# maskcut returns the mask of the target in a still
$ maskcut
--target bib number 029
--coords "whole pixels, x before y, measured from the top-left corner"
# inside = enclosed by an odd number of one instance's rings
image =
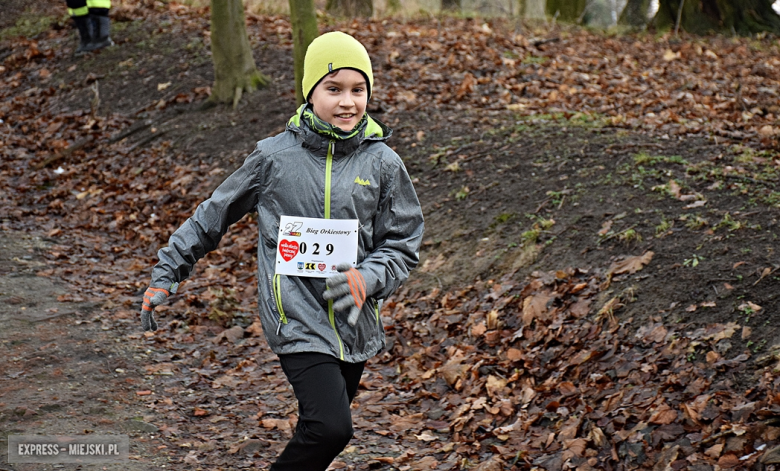
[[[325,255],[332,255],[335,249],[333,244],[329,243],[325,245],[325,251],[326,251]],[[312,243],[313,250],[310,255],[320,255],[320,243]],[[308,245],[304,242],[299,243],[299,250],[300,254],[306,254],[308,250]]]
[[[277,247],[275,273],[291,276],[318,277],[324,278],[337,273],[336,266],[345,262],[355,267],[357,261],[358,243],[358,220],[354,219],[347,220],[327,219],[282,216],[280,220]]]

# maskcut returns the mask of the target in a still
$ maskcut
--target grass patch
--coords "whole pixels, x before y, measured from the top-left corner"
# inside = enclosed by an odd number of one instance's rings
[[[680,218],[686,222],[685,226],[689,229],[694,230],[698,230],[709,225],[709,221],[705,218],[697,214],[693,215],[686,214]]]
[[[672,229],[674,222],[668,219],[664,216],[659,224],[655,226],[655,231],[656,237],[660,237],[665,234]]]
[[[740,221],[732,217],[730,213],[727,212],[719,222],[714,226],[713,230],[717,230],[725,228],[730,232],[737,231],[742,229],[746,229],[761,230],[761,226],[759,225],[750,224],[744,221]]]
[[[549,57],[539,56],[528,55],[522,59],[522,64],[544,64],[549,61]]]
[[[494,221],[492,225],[494,227],[498,225],[504,224],[516,216],[515,215],[514,213],[502,213],[500,214],[494,218]]]
[[[672,163],[686,166],[689,165],[688,161],[678,155],[672,156],[661,156],[651,155],[644,152],[640,152],[634,155],[634,161],[635,165],[642,165],[653,166],[662,163]]]
[[[59,18],[54,16],[39,16],[25,11],[17,21],[15,25],[0,31],[0,40],[3,40],[15,37],[20,37],[33,38],[50,29],[53,24],[64,23],[68,20],[67,17],[63,18]]]
[[[532,215],[531,218],[535,220],[535,222],[530,230],[525,231],[520,235],[524,246],[536,244],[539,240],[542,234],[550,229],[555,223],[554,219],[547,219]]]

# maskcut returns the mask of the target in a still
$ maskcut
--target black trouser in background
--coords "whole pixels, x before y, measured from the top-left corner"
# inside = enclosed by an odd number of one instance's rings
[[[114,44],[110,37],[110,26],[109,11],[111,4],[111,0],[66,0],[69,15],[73,18],[74,23],[79,32],[80,40],[80,44],[76,51],[76,55],[110,46]]]
[[[294,435],[278,459],[271,467],[271,471],[325,471],[332,461],[347,445],[353,434],[350,404],[356,393],[365,363],[347,363],[329,355],[318,353],[295,353],[297,354],[279,355],[281,366],[292,386],[299,405],[299,418]]]

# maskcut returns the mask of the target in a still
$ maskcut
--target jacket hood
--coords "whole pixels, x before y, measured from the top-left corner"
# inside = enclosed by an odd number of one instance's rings
[[[287,129],[295,134],[301,140],[303,147],[316,155],[326,155],[330,142],[334,141],[333,156],[338,157],[349,155],[359,148],[361,144],[373,141],[386,141],[392,134],[392,129],[380,121],[373,118],[366,112],[366,123],[363,131],[350,138],[344,139],[338,139],[316,131],[302,118],[307,105],[305,104],[299,107],[295,115],[291,117],[287,124]]]

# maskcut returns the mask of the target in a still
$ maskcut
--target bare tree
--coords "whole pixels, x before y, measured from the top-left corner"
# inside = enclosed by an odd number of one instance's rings
[[[520,16],[526,19],[537,20],[542,20],[546,19],[545,8],[546,0],[520,0]]]
[[[555,16],[557,15],[558,20],[566,22],[578,22],[580,19],[584,11],[587,4],[587,0],[547,0],[546,5],[546,11],[548,15]]]
[[[628,0],[618,19],[619,24],[636,28],[644,28],[648,22],[648,15],[650,7],[650,0]]]
[[[441,9],[445,11],[461,11],[462,5],[461,0],[441,0]]]
[[[304,103],[307,98],[303,96],[302,86],[304,59],[309,44],[319,35],[317,24],[316,13],[313,0],[289,0],[290,14],[292,28],[293,42],[294,72],[296,99],[299,105]]]
[[[715,32],[727,32],[745,35],[761,32],[772,32],[780,35],[780,16],[772,9],[773,0],[659,0],[659,9],[654,19],[655,26],[660,29],[672,29],[676,24],[679,11],[680,15],[680,28],[688,32],[698,34],[705,34]],[[684,2],[681,9],[680,1]]]
[[[242,0],[211,0],[211,47],[214,66],[215,78],[210,99],[212,102],[227,103],[232,101],[234,108],[238,104],[243,92],[251,92],[268,84],[269,79],[263,75],[257,70],[252,54],[247,35],[243,5]]]
[[[326,11],[335,16],[354,18],[357,17],[371,17],[373,14],[373,0],[327,0],[326,5]]]

